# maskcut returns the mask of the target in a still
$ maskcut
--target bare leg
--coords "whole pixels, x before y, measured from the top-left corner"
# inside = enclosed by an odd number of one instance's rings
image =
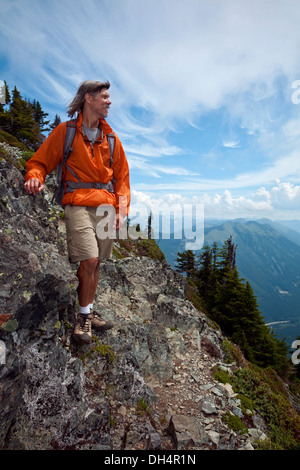
[[[79,305],[83,307],[87,306],[94,301],[95,296],[98,284],[99,276],[100,260],[97,258],[92,258],[80,262],[77,274],[79,280],[78,291]]]

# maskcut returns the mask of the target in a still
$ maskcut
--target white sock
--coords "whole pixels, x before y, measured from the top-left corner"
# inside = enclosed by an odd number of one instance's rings
[[[90,307],[89,305],[85,307],[79,306],[79,313],[82,314],[89,314],[90,312]]]
[[[93,303],[90,303],[89,306],[90,310],[93,310]]]

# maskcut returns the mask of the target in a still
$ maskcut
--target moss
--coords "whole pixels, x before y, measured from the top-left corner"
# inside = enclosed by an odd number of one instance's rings
[[[223,350],[225,354],[226,360],[228,362],[236,362],[238,366],[239,365],[243,365],[245,362],[245,360],[241,351],[239,347],[231,342],[230,340],[226,339],[224,339],[222,345]]]
[[[124,254],[123,254],[118,250],[114,247],[113,248],[113,256],[117,259],[121,259],[125,257]]]
[[[248,432],[248,428],[247,428],[239,417],[235,415],[229,414],[231,413],[227,413],[222,417],[222,421],[231,429],[238,434],[244,434]]]
[[[240,394],[236,397],[240,400],[242,412],[246,415],[249,414],[249,410],[253,415],[254,408],[252,400],[251,400],[243,395]]]
[[[162,261],[165,259],[165,256],[161,250],[158,246],[155,240],[149,239],[145,239],[143,240],[139,240],[137,246],[138,252],[140,256],[146,256],[150,258]]]
[[[213,370],[213,375],[214,379],[224,384],[228,383],[231,384],[232,384],[231,378],[230,377],[228,373],[219,367],[215,367]]]
[[[116,424],[116,420],[112,417],[110,413],[109,414],[109,422],[110,428],[114,427]]]
[[[26,166],[26,162],[34,155],[34,151],[30,150],[24,150],[26,151],[22,151],[22,159],[25,163]]]
[[[106,357],[110,363],[113,363],[115,359],[115,354],[111,347],[108,345],[103,344],[97,337],[93,336],[92,337],[92,341],[93,343],[88,353],[87,352],[87,356],[92,357],[96,357],[94,356],[99,355],[103,357]]]
[[[174,332],[178,330],[177,327],[169,327],[170,331]]]
[[[58,320],[53,327],[55,329],[59,330],[61,327],[61,322]]]
[[[24,291],[23,294],[24,299],[25,297],[26,302],[29,302],[31,298],[32,294],[30,291]]]
[[[187,286],[187,295],[186,293],[187,298],[193,305],[197,310],[206,313],[204,304],[203,300],[199,295],[195,286],[192,281],[188,279]]]
[[[29,158],[34,154],[34,152],[26,151],[28,152],[21,151],[21,156],[13,157],[12,154],[2,147],[0,147],[0,157],[2,161],[4,160],[10,163],[15,167],[20,170],[22,170],[26,168],[26,163]]]
[[[25,152],[31,152],[31,154],[35,153],[29,149],[28,148],[26,145],[21,142],[15,137],[7,132],[3,130],[0,130],[0,142],[4,142]]]
[[[2,324],[1,328],[7,332],[10,333],[15,332],[18,326],[18,321],[15,319],[9,319],[9,320]]]

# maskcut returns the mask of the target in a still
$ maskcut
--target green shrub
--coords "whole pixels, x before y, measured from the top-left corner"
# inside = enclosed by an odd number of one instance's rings
[[[213,370],[213,375],[214,379],[224,384],[226,384],[227,383],[232,384],[231,377],[230,379],[229,373],[219,367],[215,367]]]
[[[243,434],[248,432],[248,428],[247,428],[239,417],[235,415],[228,413],[227,413],[222,417],[222,421],[231,429],[238,434]]]
[[[252,365],[247,368],[237,370],[232,379],[234,390],[251,400],[254,409],[264,418],[270,429],[269,437],[271,438],[272,444],[274,449],[290,449],[295,448],[300,441],[300,419],[295,412],[284,393],[279,391],[278,380],[276,373],[273,377],[277,378],[272,381],[272,374],[269,372]]]

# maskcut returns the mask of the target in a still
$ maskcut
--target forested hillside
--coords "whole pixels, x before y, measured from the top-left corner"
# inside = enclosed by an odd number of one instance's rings
[[[240,278],[236,263],[236,247],[230,236],[220,248],[215,242],[212,246],[206,246],[198,256],[190,250],[178,254],[177,263],[177,270],[187,275],[191,285],[193,285],[201,303],[209,317],[219,325],[224,333],[236,344],[240,347],[247,359],[253,363],[263,367],[273,366],[280,374],[288,369],[288,361],[287,357],[288,347],[284,340],[279,340],[266,325],[257,304],[256,298],[249,282]]]
[[[11,92],[6,82],[5,81],[2,91],[1,89],[0,112],[0,129],[15,137],[29,148],[36,151],[45,138],[43,134],[54,128],[60,121],[59,115],[57,116],[52,124],[50,124],[50,120],[47,119],[48,113],[43,111],[40,102],[34,99],[32,101],[21,96],[20,92],[15,86]]]
[[[220,245],[231,236],[233,242],[237,247],[236,264],[240,277],[246,279],[250,284],[256,297],[259,308],[266,323],[271,323],[275,333],[281,338],[285,338],[290,346],[297,336],[300,335],[300,293],[299,289],[300,283],[300,254],[299,239],[300,233],[288,227],[287,220],[280,223],[265,219],[256,221],[243,219],[210,221],[208,218],[205,222],[205,245],[211,246],[215,243]],[[167,241],[162,239],[157,242],[171,265],[175,267],[177,253],[185,251],[185,240],[172,239]],[[198,255],[200,251],[194,253]]]

